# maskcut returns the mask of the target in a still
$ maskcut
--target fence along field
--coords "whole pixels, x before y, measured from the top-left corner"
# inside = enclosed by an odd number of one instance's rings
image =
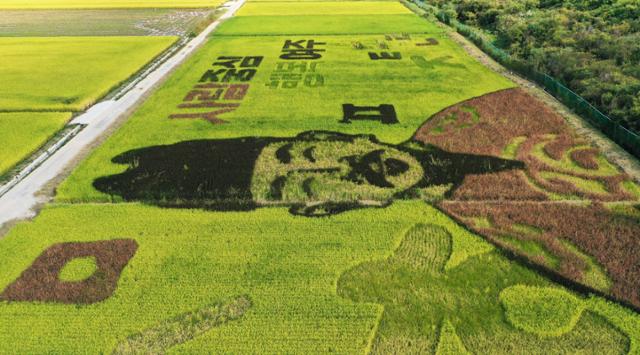
[[[635,311],[590,293],[542,269],[536,269],[502,248],[526,254],[517,247],[532,241],[551,258],[583,267],[575,281],[609,287],[623,279],[602,274],[604,253],[586,257],[579,239],[571,239],[561,260],[546,243],[553,235],[531,239],[536,226],[507,223],[517,233],[511,246],[497,243],[491,230],[475,229],[476,214],[465,215],[447,204],[480,202],[521,190],[524,202],[567,200],[626,203],[610,210],[636,229],[633,188],[628,179],[574,137],[560,118],[542,116],[555,124],[541,132],[525,124],[509,131],[509,120],[530,122],[517,106],[544,112],[544,106],[513,88],[513,84],[474,61],[430,23],[410,15],[360,16],[361,21],[333,29],[320,26],[352,21],[352,16],[242,16],[226,24],[195,57],[179,68],[127,123],[88,158],[59,189],[57,201],[32,222],[18,224],[0,244],[0,343],[34,352],[132,351],[156,348],[156,333],[165,333],[170,352],[274,353],[451,352],[507,353],[515,350],[572,353],[638,353],[640,315]],[[42,278],[54,272],[65,278],[84,274],[93,267],[99,272],[76,284],[53,283],[57,294],[34,292]],[[580,186],[608,181],[617,188],[593,197]],[[109,264],[103,259],[126,246],[128,259]],[[93,290],[103,290],[104,301],[84,305]],[[373,21],[385,24],[372,34],[357,26]],[[47,303],[16,302],[16,297],[51,298]],[[483,234],[493,245],[459,225],[456,220]],[[410,33],[386,32],[394,23]],[[304,23],[285,35],[286,23]],[[220,314],[230,314],[228,323],[218,324]],[[497,138],[484,143],[485,130]],[[503,227],[503,219],[490,222],[490,226]],[[71,264],[70,254],[85,260]]]

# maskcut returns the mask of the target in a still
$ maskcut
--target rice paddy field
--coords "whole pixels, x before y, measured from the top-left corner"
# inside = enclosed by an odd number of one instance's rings
[[[99,9],[122,8],[126,9],[131,8],[195,8],[216,7],[220,5],[223,1],[215,0],[176,1],[162,0],[139,0],[135,1],[129,0],[92,1],[84,0],[37,0],[33,1],[21,0],[2,0],[0,3],[0,9],[8,10],[11,9]]]
[[[23,38],[0,38],[1,57],[4,64],[0,70],[0,124],[4,145],[0,159],[0,176],[8,172],[20,162],[33,153],[60,130],[71,117],[73,112],[82,111],[128,78],[172,44],[177,39],[170,37],[112,37],[108,38],[94,37],[75,37]],[[124,53],[131,54],[130,60],[123,63],[117,58]]]
[[[62,128],[71,117],[71,113],[60,113],[56,112],[48,113],[43,112],[39,113],[0,113],[0,139],[3,143],[3,148],[0,152],[0,175],[5,172],[11,169],[23,159],[43,145],[57,132]]]
[[[172,44],[177,39],[170,37],[67,37],[0,38],[0,59],[5,63],[0,70],[0,111],[81,111],[109,92],[114,87],[125,80]],[[124,62],[118,58],[126,54],[128,59]]]
[[[193,57],[176,70],[130,118],[71,172],[57,188],[55,197],[34,220],[16,224],[0,241],[0,350],[20,349],[24,353],[189,353],[489,354],[530,353],[638,354],[640,350],[640,185],[543,102],[471,57],[439,26],[397,2],[291,2],[249,1],[216,31]],[[24,97],[15,97],[5,105],[26,106]],[[79,86],[92,82],[70,74]],[[8,122],[26,119],[18,114],[9,114]],[[30,104],[47,104],[44,97]]]
[[[174,37],[17,37],[15,38],[0,38],[0,60],[4,63],[0,69],[0,132],[4,144],[0,158],[0,176],[4,175],[20,162],[36,151],[62,128],[71,117],[73,112],[82,111],[127,79],[176,41]],[[126,53],[129,59],[125,62],[117,58]]]
[[[32,9],[6,10],[0,11],[0,37],[48,37],[71,36],[182,36],[197,32],[198,28],[209,23],[217,14],[216,10],[211,8],[201,9],[136,9],[48,9],[36,10]]]
[[[409,14],[406,7],[399,2],[392,1],[388,2],[372,1],[360,1],[342,2],[337,1],[333,2],[247,2],[236,15],[240,17],[249,16],[307,16],[330,15],[405,15]]]

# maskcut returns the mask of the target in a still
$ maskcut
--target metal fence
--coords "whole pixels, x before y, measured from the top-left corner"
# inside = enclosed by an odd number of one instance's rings
[[[420,1],[416,0],[415,4],[427,11],[434,12],[438,20],[454,28],[461,34],[469,39],[495,60],[507,68],[540,85],[553,96],[582,117],[614,141],[636,157],[640,158],[640,136],[624,127],[604,114],[580,96],[549,75],[537,71],[531,64],[512,58],[509,54],[488,41],[472,27],[465,25],[449,17],[447,13],[435,10],[435,8],[427,6]]]

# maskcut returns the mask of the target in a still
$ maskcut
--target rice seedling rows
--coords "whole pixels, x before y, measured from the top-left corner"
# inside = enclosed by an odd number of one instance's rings
[[[0,61],[4,62],[0,70],[0,111],[6,112],[17,111],[80,111],[86,108],[136,72],[176,41],[176,37],[54,37],[48,38],[36,37],[34,38],[0,38]]]

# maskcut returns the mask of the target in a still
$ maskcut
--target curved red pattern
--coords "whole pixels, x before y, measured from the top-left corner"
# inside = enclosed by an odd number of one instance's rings
[[[569,198],[579,198],[598,201],[629,201],[638,199],[623,188],[622,183],[632,179],[621,171],[611,175],[598,174],[598,149],[590,148],[584,140],[577,137],[561,116],[521,89],[508,89],[469,100],[445,109],[428,120],[415,134],[414,139],[432,144],[449,151],[461,153],[502,156],[510,145],[516,159],[526,163],[525,172],[505,172],[480,176],[469,176],[451,197],[455,200],[511,200],[528,201],[550,200],[550,194],[559,194]],[[605,191],[590,191],[566,179],[550,177],[543,177],[544,173],[553,173],[601,184]],[[567,157],[584,170],[564,166]],[[535,147],[543,144],[542,152],[534,152]],[[541,159],[540,154],[545,154],[549,159]],[[549,160],[559,164],[550,165]]]

